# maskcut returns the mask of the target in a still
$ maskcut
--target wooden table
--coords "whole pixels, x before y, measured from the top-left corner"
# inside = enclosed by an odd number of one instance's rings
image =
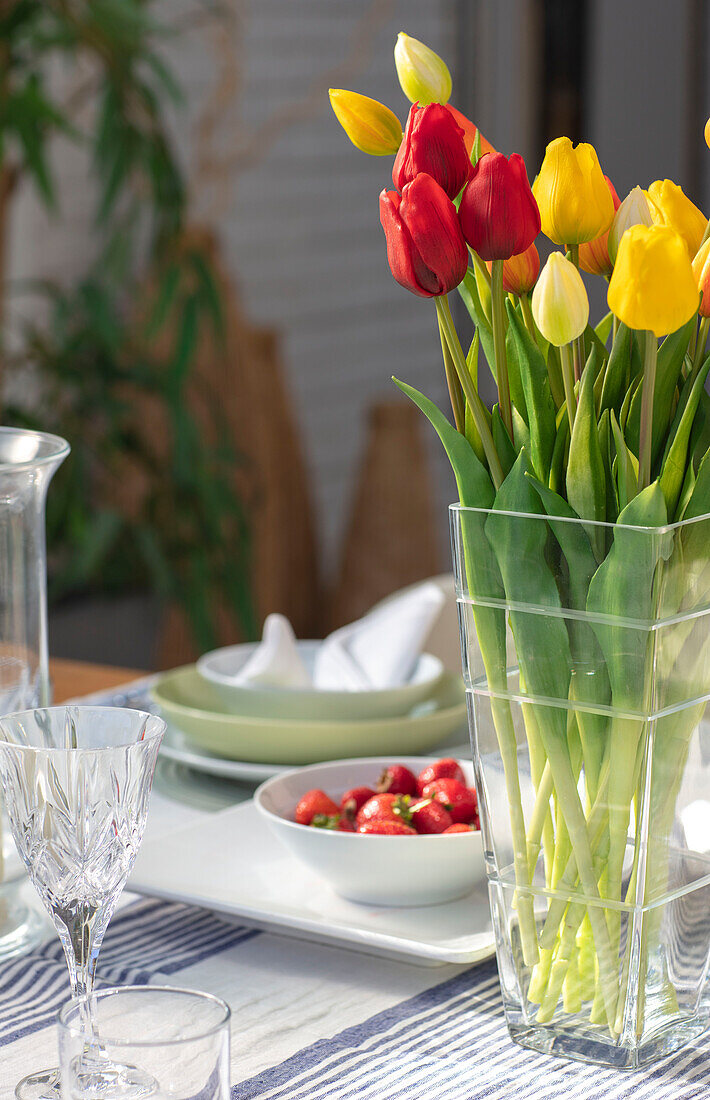
[[[62,659],[50,659],[50,674],[54,687],[54,703],[60,703],[66,699],[89,694],[98,691],[121,685],[146,674],[145,671]]]

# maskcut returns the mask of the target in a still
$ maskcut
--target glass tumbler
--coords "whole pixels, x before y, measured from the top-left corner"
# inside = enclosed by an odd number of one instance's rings
[[[145,824],[153,776],[165,723],[150,713],[120,708],[84,706],[64,706],[26,711],[0,718],[0,774],[11,830],[20,856],[61,940],[69,970],[72,994],[76,999],[91,993],[102,939],[140,846]],[[57,1069],[32,1074],[15,1087],[17,1100],[58,1100],[60,1091]]]
[[[90,997],[73,1001],[64,1006],[59,1015],[59,1049],[63,1100],[184,1100],[230,1100],[230,1010],[227,1004],[214,996],[189,990],[154,986],[101,989]],[[111,1067],[112,1076],[109,1081],[103,1069],[105,1063]]]

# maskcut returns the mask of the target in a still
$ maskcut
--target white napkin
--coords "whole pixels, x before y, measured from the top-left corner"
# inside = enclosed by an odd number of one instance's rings
[[[414,672],[422,646],[445,601],[445,596],[436,584],[426,582],[370,612],[365,617],[334,632],[322,642],[316,653],[312,678],[303,662],[294,633],[288,620],[282,615],[270,614],[265,621],[262,641],[249,659],[234,676],[233,683],[290,688],[313,688],[317,690],[364,691],[398,686],[408,682]]]
[[[248,684],[286,688],[307,688],[312,686],[312,681],[298,650],[297,641],[289,620],[283,615],[274,613],[267,616],[264,625],[261,643],[233,678],[234,684]]]
[[[361,619],[334,632],[324,640],[316,655],[313,678],[315,687],[324,690],[342,690],[361,691],[393,687],[406,683],[412,676],[423,644],[446,598],[434,583],[424,583],[378,607]]]

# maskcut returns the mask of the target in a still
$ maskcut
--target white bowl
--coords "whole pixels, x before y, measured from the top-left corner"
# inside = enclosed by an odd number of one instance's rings
[[[251,717],[325,720],[385,718],[403,716],[431,696],[443,674],[443,665],[440,659],[430,654],[420,655],[411,680],[398,687],[368,691],[343,691],[283,688],[235,684],[232,678],[251,656],[259,643],[246,643],[218,649],[202,656],[196,663],[198,674],[211,684],[228,713]],[[312,672],[319,641],[298,641],[299,652],[307,669]]]
[[[361,785],[374,786],[386,764],[403,763],[416,774],[433,761],[432,757],[371,757],[330,762],[293,770],[269,779],[258,788],[254,796],[255,804],[276,837],[295,856],[330,884],[336,893],[349,900],[370,905],[397,906],[422,906],[447,902],[464,896],[485,877],[481,832],[412,836],[364,835],[314,828],[297,824],[292,820],[297,803],[308,790],[320,787],[337,802],[347,789]],[[470,762],[460,761],[468,783],[473,785],[473,772]]]

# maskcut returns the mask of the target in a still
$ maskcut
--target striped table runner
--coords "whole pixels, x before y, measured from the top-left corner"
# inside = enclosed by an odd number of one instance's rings
[[[412,1100],[424,1097],[451,1100],[588,1100],[591,1096],[615,1100],[677,1100],[710,1096],[710,1041],[697,1043],[651,1070],[627,1075],[526,1052],[510,1042],[504,1023],[496,968],[493,961],[437,981],[438,970],[407,966],[289,940],[225,922],[203,909],[142,899],[117,915],[109,928],[100,958],[101,984],[161,982],[207,989],[227,997],[233,1007],[233,1100]],[[52,940],[29,956],[0,967],[0,1098],[10,1100],[16,1079],[55,1057],[54,1019],[69,992],[66,967],[59,943]],[[261,981],[253,961],[273,958],[285,994],[294,977],[311,970],[314,954],[320,956],[320,974],[309,976],[311,1005],[318,986],[329,1011],[320,1017],[321,1038],[299,1047],[285,1059],[278,1056],[287,1038],[292,1048],[301,1022],[305,1035],[310,1029],[308,998],[284,996],[257,1016],[240,1010],[258,1002]],[[363,970],[370,981],[379,973],[385,981],[395,975],[400,988],[425,982],[427,987],[350,1026],[328,1028],[328,1020],[342,1024],[345,981],[354,992]],[[273,1060],[257,1073],[244,1075],[253,1041]],[[274,976],[271,972],[264,1000],[273,1002]],[[257,939],[263,941],[260,956],[248,951]],[[346,1010],[357,1017],[357,996]]]

